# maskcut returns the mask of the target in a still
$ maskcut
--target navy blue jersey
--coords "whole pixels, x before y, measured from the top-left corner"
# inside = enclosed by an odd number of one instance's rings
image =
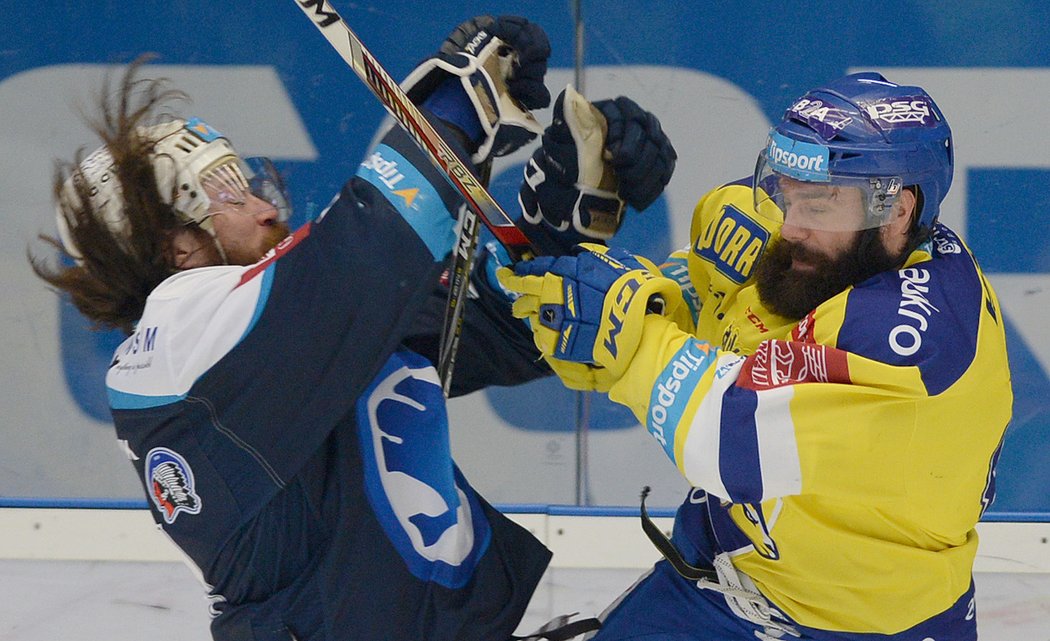
[[[127,443],[157,522],[189,558],[214,597],[212,633],[217,640],[435,640],[506,639],[514,631],[551,554],[527,532],[490,507],[471,487],[450,458],[445,401],[431,361],[401,345],[409,333],[424,343],[441,328],[420,329],[448,251],[455,195],[399,131],[390,133],[320,218],[297,231],[254,267],[221,266],[190,270],[169,278],[152,293],[135,333],[118,349],[106,380],[118,436]],[[473,357],[462,351],[456,371],[473,388],[483,383],[474,365],[499,353],[503,364],[523,380],[540,374],[525,352],[495,350]],[[472,336],[497,339],[503,332],[499,305],[489,301],[483,314],[471,313]]]

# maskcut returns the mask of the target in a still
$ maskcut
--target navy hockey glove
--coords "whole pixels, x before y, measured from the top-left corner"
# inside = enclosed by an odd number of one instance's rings
[[[648,260],[619,249],[610,249],[600,245],[586,243],[579,246],[577,255],[556,257],[545,256],[515,264],[512,270],[504,267],[497,272],[500,284],[521,296],[513,303],[513,316],[529,320],[536,345],[545,357],[606,368],[612,380],[618,379],[627,368],[640,342],[646,313],[652,310],[651,301],[662,300],[659,313],[670,314],[682,303],[681,290],[677,283],[661,275],[659,269]]]
[[[550,106],[551,96],[544,82],[551,50],[547,35],[539,25],[519,16],[501,16],[494,19],[490,16],[481,16],[467,21],[458,26],[440,48],[443,54],[454,54],[465,50],[479,31],[486,30],[513,50],[516,55],[513,59],[507,85],[511,96],[529,110],[541,109]]]
[[[624,204],[617,195],[617,180],[612,168],[604,159],[604,149],[606,125],[604,116],[569,85],[556,99],[552,117],[552,123],[544,132],[541,145],[533,154],[526,166],[519,197],[528,236],[546,255],[561,255],[569,252],[578,243],[590,240],[608,241],[620,227]]]
[[[632,100],[622,96],[612,100],[602,100],[594,103],[604,116],[608,124],[608,132],[605,147],[611,155],[610,162],[619,180],[619,194],[630,206],[639,211],[644,210],[657,199],[672,176],[677,158],[677,154],[655,115],[644,110]]]
[[[550,51],[549,41],[544,31],[536,24],[518,16],[479,16],[460,24],[446,39],[437,53],[414,69],[401,85],[413,103],[424,106],[436,116],[460,129],[473,143],[471,160],[478,164],[510,153],[532,140],[543,130],[530,111],[550,105],[550,95],[543,83]]]

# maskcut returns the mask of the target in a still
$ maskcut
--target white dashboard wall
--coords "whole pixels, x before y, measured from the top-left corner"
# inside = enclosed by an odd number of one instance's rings
[[[145,509],[12,508],[0,508],[0,559],[15,560],[135,561],[180,562],[183,556],[156,526]],[[658,553],[642,532],[637,515],[610,515],[604,510],[558,508],[554,514],[543,511],[511,513],[510,517],[529,530],[553,551],[553,568],[647,568],[658,558]],[[983,522],[978,525],[980,541],[975,567],[977,573],[1050,573],[1050,522]],[[656,516],[654,521],[668,534],[674,519]]]

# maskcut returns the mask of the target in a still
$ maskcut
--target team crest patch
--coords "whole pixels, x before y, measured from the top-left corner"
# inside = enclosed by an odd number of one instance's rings
[[[166,523],[172,524],[180,513],[197,514],[201,511],[201,499],[194,491],[194,479],[192,470],[184,458],[177,453],[166,448],[153,448],[147,455],[145,465],[145,478],[151,499],[157,509],[162,515]]]

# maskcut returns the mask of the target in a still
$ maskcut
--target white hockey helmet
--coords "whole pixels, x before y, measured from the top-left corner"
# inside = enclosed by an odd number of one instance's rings
[[[274,204],[282,220],[287,218],[289,208],[283,185],[268,161],[264,161],[262,177],[240,157],[225,137],[197,117],[184,121],[179,119],[142,128],[140,134],[152,142],[151,159],[159,193],[164,201],[172,206],[179,221],[187,224],[195,223],[214,237],[215,231],[209,215],[210,201],[202,183],[216,170],[222,168],[247,190],[264,192],[267,200]],[[70,256],[79,261],[81,257],[72,236],[64,210],[80,203],[76,183],[85,180],[93,211],[117,238],[125,238],[131,233],[121,186],[110,150],[104,145],[86,157],[66,181],[60,193],[57,220],[59,237]]]

